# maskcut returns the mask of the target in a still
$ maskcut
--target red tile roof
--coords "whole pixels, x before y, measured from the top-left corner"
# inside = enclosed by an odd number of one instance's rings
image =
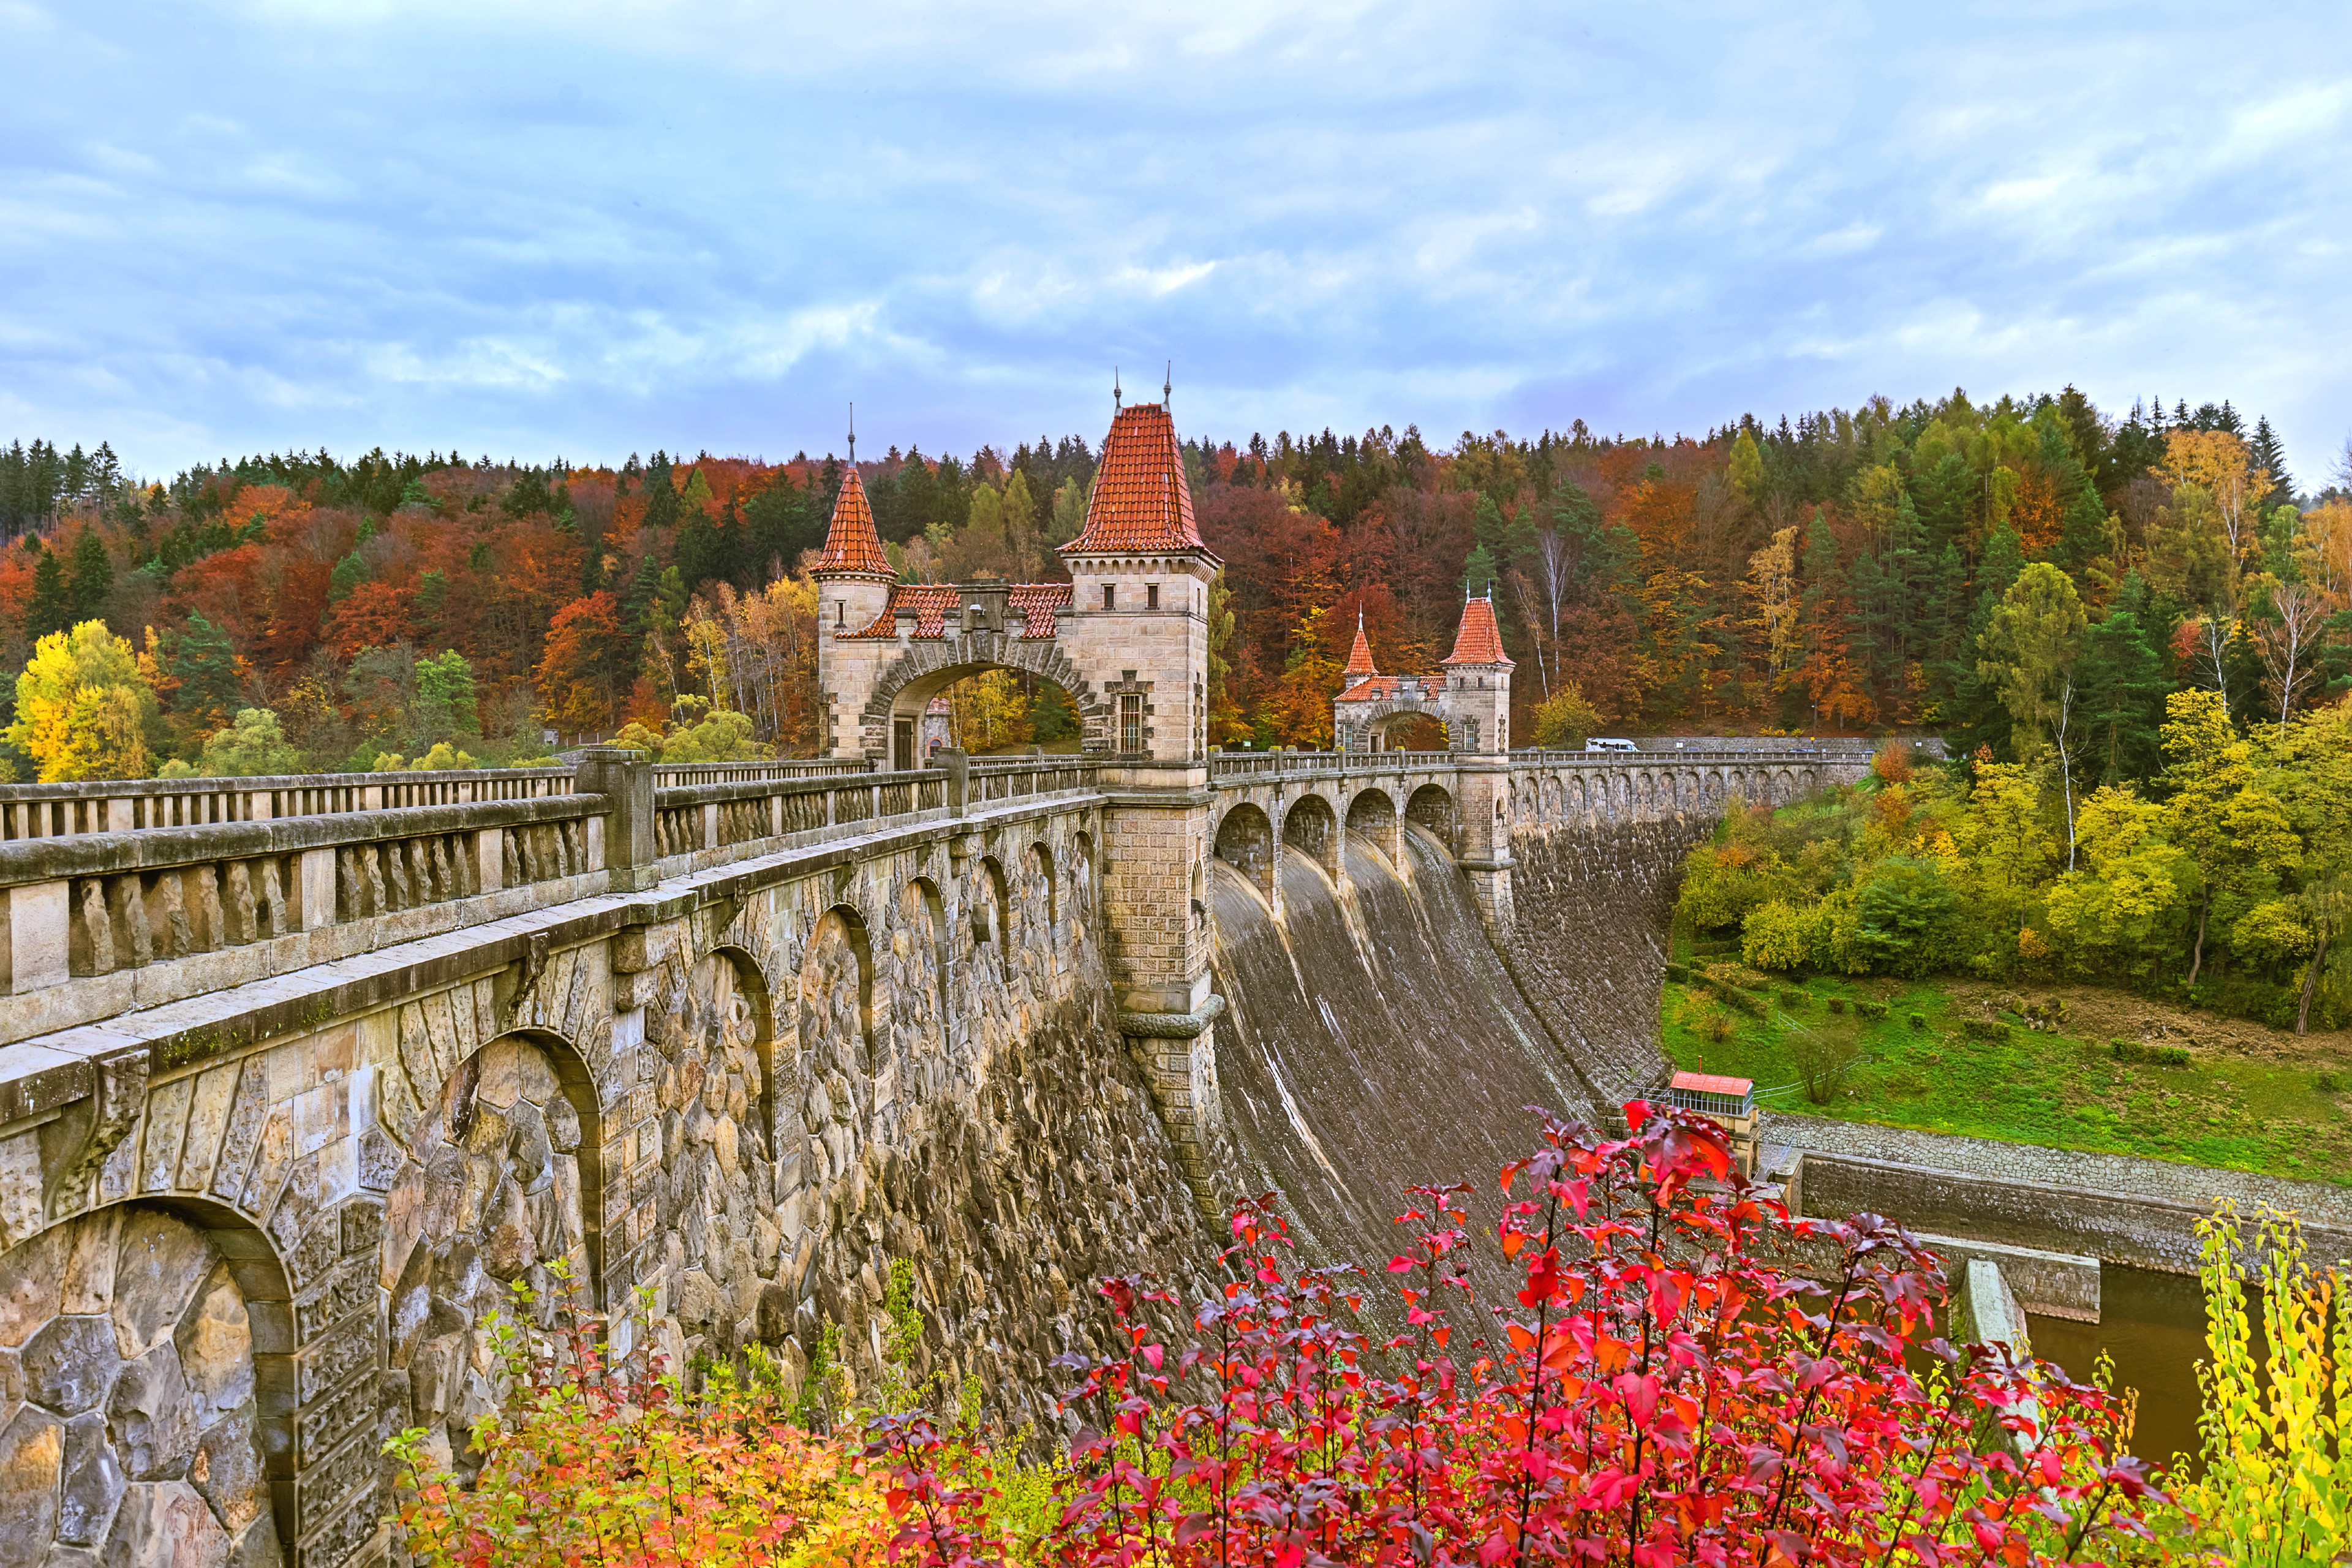
[[[887,605],[874,621],[856,632],[845,634],[848,638],[893,638],[897,636],[896,624],[901,607],[912,607],[916,616],[913,637],[929,639],[944,636],[947,618],[961,608],[962,595],[956,586],[934,584],[898,584],[892,586]]]
[[[1052,639],[1057,633],[1057,611],[1068,608],[1072,605],[1074,584],[1065,582],[1049,584],[1015,584],[1007,591],[1008,613],[1025,616],[1025,626],[1021,635],[1024,640]]]
[[[1497,665],[1507,668],[1515,666],[1504,649],[1490,597],[1471,599],[1466,603],[1453,652],[1440,663],[1442,667],[1461,664]]]
[[[1335,700],[1341,702],[1381,700],[1394,700],[1406,694],[1402,690],[1404,677],[1373,675],[1354,682],[1342,690]]]
[[[1351,681],[1359,678],[1377,675],[1377,668],[1360,616],[1353,646],[1342,677]]]
[[[1723,1095],[1737,1099],[1747,1097],[1754,1088],[1751,1079],[1693,1071],[1677,1071],[1674,1076],[1671,1086],[1674,1089]]]
[[[961,588],[951,584],[901,584],[893,585],[883,611],[864,627],[842,635],[835,639],[895,639],[901,610],[911,609],[914,615],[913,637],[921,640],[947,637],[951,618],[959,621],[964,600]],[[1056,613],[1072,604],[1073,584],[1066,583],[1011,584],[1006,591],[1008,614],[1025,614],[1025,624],[1019,635],[1025,640],[1051,640],[1057,632]]]
[[[1121,409],[1106,437],[1082,533],[1060,550],[1066,554],[1202,550],[1185,474],[1181,447],[1169,412],[1163,405],[1139,404]]]
[[[825,544],[814,570],[819,573],[869,574],[896,577],[877,535],[870,503],[855,465],[847,468],[832,516]]]

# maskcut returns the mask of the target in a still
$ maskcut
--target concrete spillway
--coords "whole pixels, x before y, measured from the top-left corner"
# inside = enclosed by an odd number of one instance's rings
[[[1500,1165],[1528,1152],[1538,1132],[1530,1105],[1590,1121],[1599,1113],[1585,1082],[1521,995],[1484,931],[1468,886],[1452,860],[1418,827],[1406,829],[1402,868],[1354,834],[1346,836],[1344,891],[1297,849],[1280,850],[1281,920],[1244,876],[1219,863],[1213,890],[1218,933],[1212,967],[1230,1009],[1218,1026],[1218,1067],[1225,1124],[1220,1185],[1231,1192],[1276,1190],[1311,1253],[1328,1260],[1384,1261],[1399,1244],[1395,1218],[1412,1183],[1468,1182],[1486,1201]]]

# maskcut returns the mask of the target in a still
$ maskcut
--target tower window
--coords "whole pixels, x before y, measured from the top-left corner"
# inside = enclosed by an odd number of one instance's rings
[[[1107,611],[1115,609],[1115,588],[1113,584],[1104,584],[1102,590],[1102,608]]]
[[[1160,599],[1159,584],[1147,584],[1147,607],[1155,610],[1159,608]]]
[[[1134,752],[1142,751],[1141,723],[1143,700],[1139,693],[1124,693],[1119,698],[1119,750],[1126,752]]]

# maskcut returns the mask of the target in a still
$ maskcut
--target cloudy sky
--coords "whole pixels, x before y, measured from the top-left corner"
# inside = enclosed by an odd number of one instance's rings
[[[873,448],[913,440],[930,452],[1104,427],[1114,364],[1143,389],[1174,359],[1179,425],[1198,436],[1416,422],[1433,437],[1496,426],[1675,432],[1864,399],[2082,387],[2102,405],[2227,397],[2278,425],[2298,480],[2315,487],[2352,430],[2352,27],[2342,5],[927,5],[262,0],[246,5],[0,2],[0,437],[112,443],[142,472],[265,448],[390,447],[606,461],[656,447],[779,457],[836,447],[850,399]]]

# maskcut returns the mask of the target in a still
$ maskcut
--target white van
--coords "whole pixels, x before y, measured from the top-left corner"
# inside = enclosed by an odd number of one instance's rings
[[[1633,752],[1638,751],[1636,744],[1629,739],[1600,737],[1593,737],[1587,740],[1584,749],[1589,752]]]

